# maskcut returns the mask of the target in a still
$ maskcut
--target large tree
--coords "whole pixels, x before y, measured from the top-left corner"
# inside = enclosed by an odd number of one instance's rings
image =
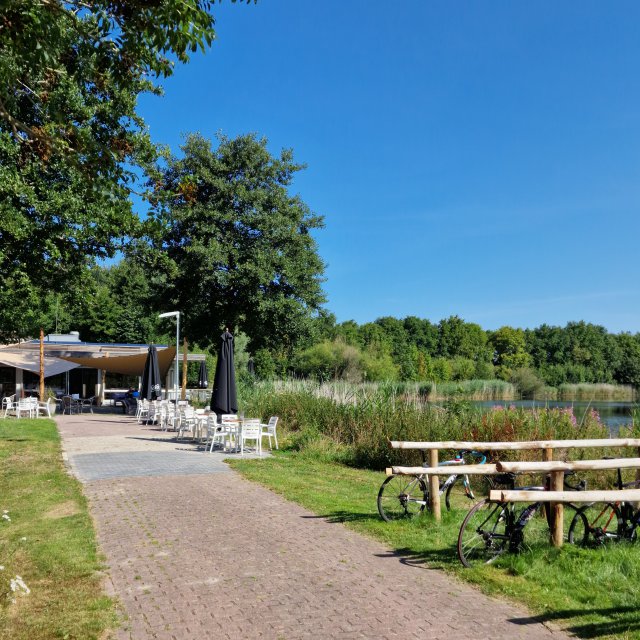
[[[438,353],[441,357],[448,358],[461,357],[476,361],[489,361],[490,350],[487,344],[487,334],[478,324],[466,322],[456,315],[440,321],[438,325]]]
[[[176,62],[186,62],[190,53],[211,43],[214,36],[211,2],[203,0],[39,0],[5,0],[0,17],[0,339],[18,337],[32,331],[43,310],[44,292],[80,289],[83,272],[94,259],[111,257],[137,229],[138,220],[132,211],[129,195],[137,164],[152,161],[155,152],[135,105],[142,92],[159,92],[158,80],[171,74]]]
[[[312,212],[299,196],[289,193],[293,177],[303,166],[295,162],[291,150],[283,150],[277,157],[268,152],[266,139],[249,134],[232,139],[219,135],[217,147],[198,134],[190,134],[182,147],[183,157],[169,157],[153,179],[155,209],[148,224],[152,234],[149,245],[141,245],[141,258],[146,260],[152,273],[165,275],[162,303],[183,311],[185,332],[201,345],[216,343],[222,327],[239,328],[249,336],[251,350],[266,347],[287,352],[312,328],[310,320],[325,300],[320,286],[324,267],[311,232],[322,226],[322,218]]]

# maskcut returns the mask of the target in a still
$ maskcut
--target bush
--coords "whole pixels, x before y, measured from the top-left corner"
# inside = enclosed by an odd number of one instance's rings
[[[545,384],[536,374],[531,368],[522,368],[515,371],[511,377],[511,383],[515,385],[522,397],[530,399],[540,397],[542,394]]]
[[[275,377],[276,369],[275,362],[269,350],[265,349],[259,349],[254,356],[254,363],[256,375],[259,379],[270,380]]]
[[[479,361],[475,363],[475,368],[473,378],[477,379],[486,380],[491,380],[495,378],[495,369],[494,365],[489,362]]]
[[[376,356],[365,351],[362,355],[361,361],[364,377],[369,381],[382,381],[389,380],[394,381],[398,379],[399,375],[398,369],[394,363],[392,357],[387,354]]]
[[[457,357],[451,361],[451,379],[455,381],[459,381],[472,379],[474,376],[475,364],[471,359]]]

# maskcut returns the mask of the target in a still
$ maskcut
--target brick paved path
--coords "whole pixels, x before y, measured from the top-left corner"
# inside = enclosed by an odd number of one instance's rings
[[[536,623],[520,609],[486,597],[438,572],[402,562],[382,545],[322,519],[227,470],[215,457],[162,438],[159,432],[136,425],[130,418],[86,415],[58,418],[69,465],[86,479],[85,489],[96,524],[100,545],[107,558],[112,585],[129,616],[117,639],[303,639],[401,638],[406,639],[563,639],[569,637]],[[167,457],[179,453],[198,459],[198,470],[210,463],[205,473],[186,474],[181,462],[176,473]],[[120,457],[117,474],[105,467],[103,480],[88,460],[100,453],[108,453],[112,463]]]

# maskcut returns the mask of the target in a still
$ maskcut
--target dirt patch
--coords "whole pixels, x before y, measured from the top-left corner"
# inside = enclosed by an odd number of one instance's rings
[[[51,509],[46,513],[45,512],[44,517],[52,519],[58,519],[71,516],[80,513],[80,509],[77,504],[73,501],[68,501],[63,503],[62,503]]]

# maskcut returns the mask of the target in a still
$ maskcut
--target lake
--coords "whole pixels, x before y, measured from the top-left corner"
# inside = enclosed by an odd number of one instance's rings
[[[621,427],[632,423],[632,409],[639,404],[632,402],[615,402],[595,401],[591,402],[581,401],[546,401],[524,400],[515,400],[513,401],[471,401],[472,405],[488,410],[497,405],[506,407],[511,406],[520,407],[528,409],[537,408],[561,408],[572,407],[579,424],[587,410],[594,409],[598,412],[603,423],[608,426],[612,435],[616,435]]]

